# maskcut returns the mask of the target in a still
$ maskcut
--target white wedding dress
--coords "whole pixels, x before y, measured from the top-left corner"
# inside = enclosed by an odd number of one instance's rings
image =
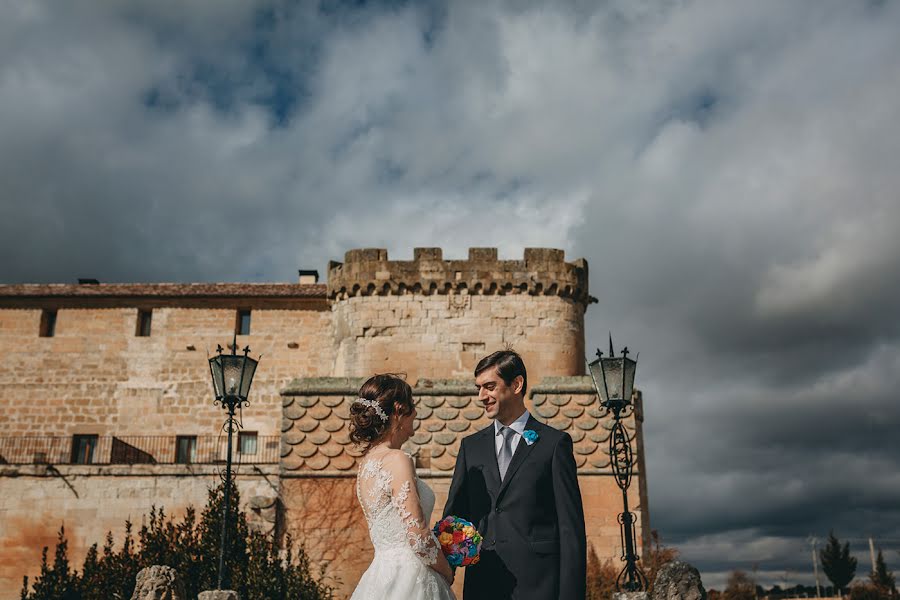
[[[429,566],[436,562],[440,548],[427,520],[431,515],[435,501],[435,494],[428,485],[418,479],[410,457],[394,454],[390,456],[366,457],[361,462],[357,478],[356,491],[368,525],[371,540],[375,550],[374,559],[361,578],[350,600],[455,600],[455,596],[444,578]]]

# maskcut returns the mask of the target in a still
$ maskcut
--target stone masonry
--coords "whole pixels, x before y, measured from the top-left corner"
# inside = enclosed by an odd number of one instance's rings
[[[363,378],[377,372],[402,372],[414,386],[420,418],[418,433],[409,445],[420,473],[436,488],[441,509],[460,438],[487,424],[472,385],[472,371],[478,358],[510,345],[523,355],[529,368],[530,408],[537,417],[570,433],[574,440],[590,539],[601,557],[619,557],[617,515],[622,503],[604,452],[609,423],[596,408],[596,398],[584,376],[584,312],[591,302],[586,261],[566,262],[562,250],[526,249],[523,260],[498,260],[496,248],[472,248],[467,260],[444,260],[440,248],[417,248],[411,261],[390,260],[383,249],[350,250],[342,263],[330,262],[327,283],[232,284],[0,284],[0,334],[8,367],[0,372],[0,393],[8,408],[0,427],[0,598],[15,598],[23,576],[36,574],[42,545],[52,544],[59,525],[65,523],[74,564],[108,529],[120,537],[125,518],[138,523],[154,504],[178,515],[189,505],[202,506],[220,468],[222,411],[213,405],[206,354],[232,341],[241,314],[250,314],[250,334],[237,336],[237,344],[263,355],[243,417],[244,430],[259,434],[259,454],[245,457],[238,476],[244,507],[256,527],[305,541],[313,557],[325,565],[341,596],[350,590],[372,554],[352,487],[357,455],[347,440],[347,408]],[[641,461],[631,496],[641,539],[647,532],[646,482]],[[197,436],[198,464],[176,464],[175,436]],[[100,436],[90,464],[74,464],[73,436]],[[640,400],[628,426],[643,461]],[[142,315],[151,314],[149,336],[139,334]],[[42,337],[49,314],[56,315],[52,336]]]
[[[532,380],[539,381],[544,375],[579,375],[584,373],[584,310],[593,299],[587,293],[588,266],[584,260],[567,263],[561,250],[525,249],[524,260],[498,260],[496,248],[470,248],[468,260],[444,260],[439,248],[418,248],[412,261],[390,261],[384,249],[349,250],[343,263],[329,264],[328,295],[333,307],[334,340],[336,344],[335,375],[358,376],[387,371],[406,372],[410,379],[427,378],[470,377],[478,359],[496,349],[512,346],[524,356]]]

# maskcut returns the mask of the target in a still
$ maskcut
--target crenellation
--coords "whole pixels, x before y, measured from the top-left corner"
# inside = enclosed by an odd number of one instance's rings
[[[444,260],[441,248],[415,248],[413,261],[390,261],[386,249],[363,249],[347,251],[344,263],[333,262],[329,263],[328,296],[332,299],[345,299],[356,296],[418,294],[422,295],[451,294],[508,295],[526,293],[533,295],[556,295],[569,298],[584,306],[597,300],[588,295],[587,263],[581,259],[570,263],[565,261],[564,251],[550,248],[525,248],[523,260],[498,260],[496,248],[470,248],[468,260]]]
[[[442,261],[442,248],[414,248],[414,258],[413,262],[430,261]],[[385,255],[385,261],[387,258],[386,253]]]

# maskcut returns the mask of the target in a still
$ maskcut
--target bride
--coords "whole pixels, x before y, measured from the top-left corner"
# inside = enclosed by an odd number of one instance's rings
[[[356,492],[367,522],[371,540],[375,550],[374,559],[361,578],[350,600],[378,599],[397,600],[456,600],[452,590],[453,573],[428,523],[436,498],[430,487],[417,478],[412,458],[400,449],[402,444],[412,436],[416,414],[410,386],[402,379],[393,375],[375,375],[364,383],[351,407],[350,439],[366,452],[360,461],[356,485]]]

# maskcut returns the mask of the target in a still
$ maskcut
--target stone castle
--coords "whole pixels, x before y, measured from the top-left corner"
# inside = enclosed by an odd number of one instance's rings
[[[206,353],[233,340],[261,355],[234,455],[243,504],[254,527],[305,542],[312,558],[325,566],[341,597],[347,595],[371,558],[371,548],[353,487],[357,453],[348,440],[348,409],[362,381],[375,372],[405,373],[417,396],[418,430],[407,449],[438,495],[435,520],[443,506],[460,439],[489,424],[477,399],[472,372],[481,356],[509,346],[521,353],[529,370],[529,409],[538,418],[573,436],[589,541],[601,559],[619,557],[621,496],[612,477],[607,449],[610,419],[602,414],[585,368],[584,313],[593,299],[588,292],[588,265],[583,259],[568,263],[560,249],[525,249],[524,260],[498,260],[496,248],[472,248],[467,260],[444,260],[440,248],[416,248],[412,261],[391,261],[383,249],[352,250],[328,266],[327,285],[314,272],[300,271],[300,283],[102,284],[90,279],[74,284],[0,284],[0,339],[7,354],[0,389],[6,410],[0,425],[0,599],[17,598],[23,575],[36,574],[42,546],[53,544],[59,525],[65,524],[74,563],[109,530],[120,537],[125,519],[139,523],[154,504],[178,515],[189,505],[202,506],[224,462],[223,411],[214,406]],[[643,469],[642,402],[637,392],[634,412],[626,424],[634,439],[638,467],[629,497],[637,519],[638,542],[645,548],[649,537],[646,482]]]

